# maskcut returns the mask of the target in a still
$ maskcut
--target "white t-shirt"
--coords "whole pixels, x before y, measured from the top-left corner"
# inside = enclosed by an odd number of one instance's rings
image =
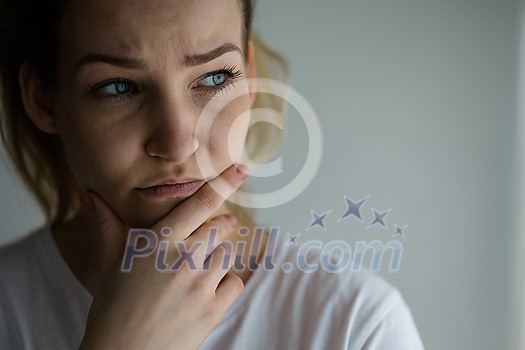
[[[296,265],[298,246],[279,240],[272,261],[276,269],[260,269],[254,272],[245,287],[245,291],[235,302],[202,345],[201,349],[373,349],[403,350],[424,349],[410,312],[398,291],[378,276],[363,271],[332,273],[320,268],[314,273],[303,272]],[[0,250],[0,349],[66,350],[77,349],[81,341],[92,298],[88,292],[76,278],[62,258],[49,229],[46,228]],[[286,261],[296,266],[291,272],[285,272],[281,268]],[[308,262],[313,265],[319,258],[319,254],[309,253]]]

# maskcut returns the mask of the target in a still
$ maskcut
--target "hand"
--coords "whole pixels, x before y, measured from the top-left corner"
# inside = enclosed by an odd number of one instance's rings
[[[80,349],[197,349],[211,332],[232,303],[241,295],[244,286],[241,279],[227,270],[233,266],[234,252],[227,252],[220,244],[236,227],[236,218],[231,215],[222,215],[206,221],[245,180],[247,175],[232,165],[218,177],[206,184],[151,228],[159,242],[166,242],[169,246],[167,257],[175,261],[179,253],[174,242],[182,242],[188,253],[195,242],[204,242],[192,253],[192,260],[199,269],[192,269],[185,263],[177,271],[161,272],[156,269],[156,254],[134,259],[131,272],[121,272],[120,267],[128,229],[98,195],[90,194],[92,211],[98,223],[99,235],[103,248],[105,273],[96,291],[87,322],[86,329]],[[215,250],[208,256],[206,245],[211,227],[218,229],[214,244]],[[163,227],[169,227],[172,233],[168,238],[159,233]],[[223,268],[223,260],[229,258],[228,269]],[[208,269],[202,268],[207,258]]]

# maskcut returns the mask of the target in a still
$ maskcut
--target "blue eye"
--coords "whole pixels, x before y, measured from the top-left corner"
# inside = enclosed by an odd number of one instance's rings
[[[217,86],[221,85],[225,83],[228,77],[227,73],[221,72],[216,72],[218,73],[213,73],[207,76],[202,79],[202,85],[207,86],[214,87],[212,86]]]
[[[134,83],[130,81],[123,79],[117,79],[113,80],[108,80],[97,84],[89,88],[89,93],[96,97],[109,101],[123,101],[136,95],[140,94],[140,91]]]
[[[132,90],[132,87],[130,83],[123,81],[116,81],[118,82],[113,82],[106,85],[100,89],[100,92],[110,95],[120,95],[128,93]]]
[[[198,83],[194,86],[196,91],[203,96],[215,95],[226,91],[234,86],[235,82],[242,76],[242,71],[237,70],[235,66],[225,67],[220,70],[214,71],[204,75],[198,79]]]

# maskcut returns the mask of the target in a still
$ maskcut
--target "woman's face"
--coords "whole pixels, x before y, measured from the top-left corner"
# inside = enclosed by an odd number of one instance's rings
[[[68,9],[62,24],[58,82],[53,101],[57,132],[63,143],[71,167],[81,186],[100,195],[127,224],[136,227],[149,227],[189,196],[161,192],[168,187],[150,187],[161,183],[214,178],[232,164],[240,161],[249,122],[249,112],[251,104],[250,86],[245,79],[251,77],[251,62],[245,62],[242,38],[243,22],[238,0],[180,0],[176,1],[150,0],[76,0]]]

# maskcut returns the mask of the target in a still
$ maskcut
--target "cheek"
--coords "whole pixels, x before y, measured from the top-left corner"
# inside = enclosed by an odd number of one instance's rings
[[[241,161],[250,120],[250,110],[244,112],[235,119],[228,130],[226,139],[227,141],[227,147],[230,158],[234,163],[240,163]]]
[[[250,108],[249,99],[242,98],[237,100],[233,103],[229,104],[227,108],[218,116],[211,127],[209,149],[216,168],[228,161],[228,164],[241,162],[245,142],[250,120]]]
[[[66,125],[63,125],[59,131],[65,150],[68,161],[75,176],[80,185],[85,189],[94,190],[101,194],[106,193],[114,189],[125,180],[126,169],[131,169],[133,158],[131,154],[134,148],[132,144],[127,141],[127,135],[101,127],[97,127],[96,123],[77,123],[71,122]]]

